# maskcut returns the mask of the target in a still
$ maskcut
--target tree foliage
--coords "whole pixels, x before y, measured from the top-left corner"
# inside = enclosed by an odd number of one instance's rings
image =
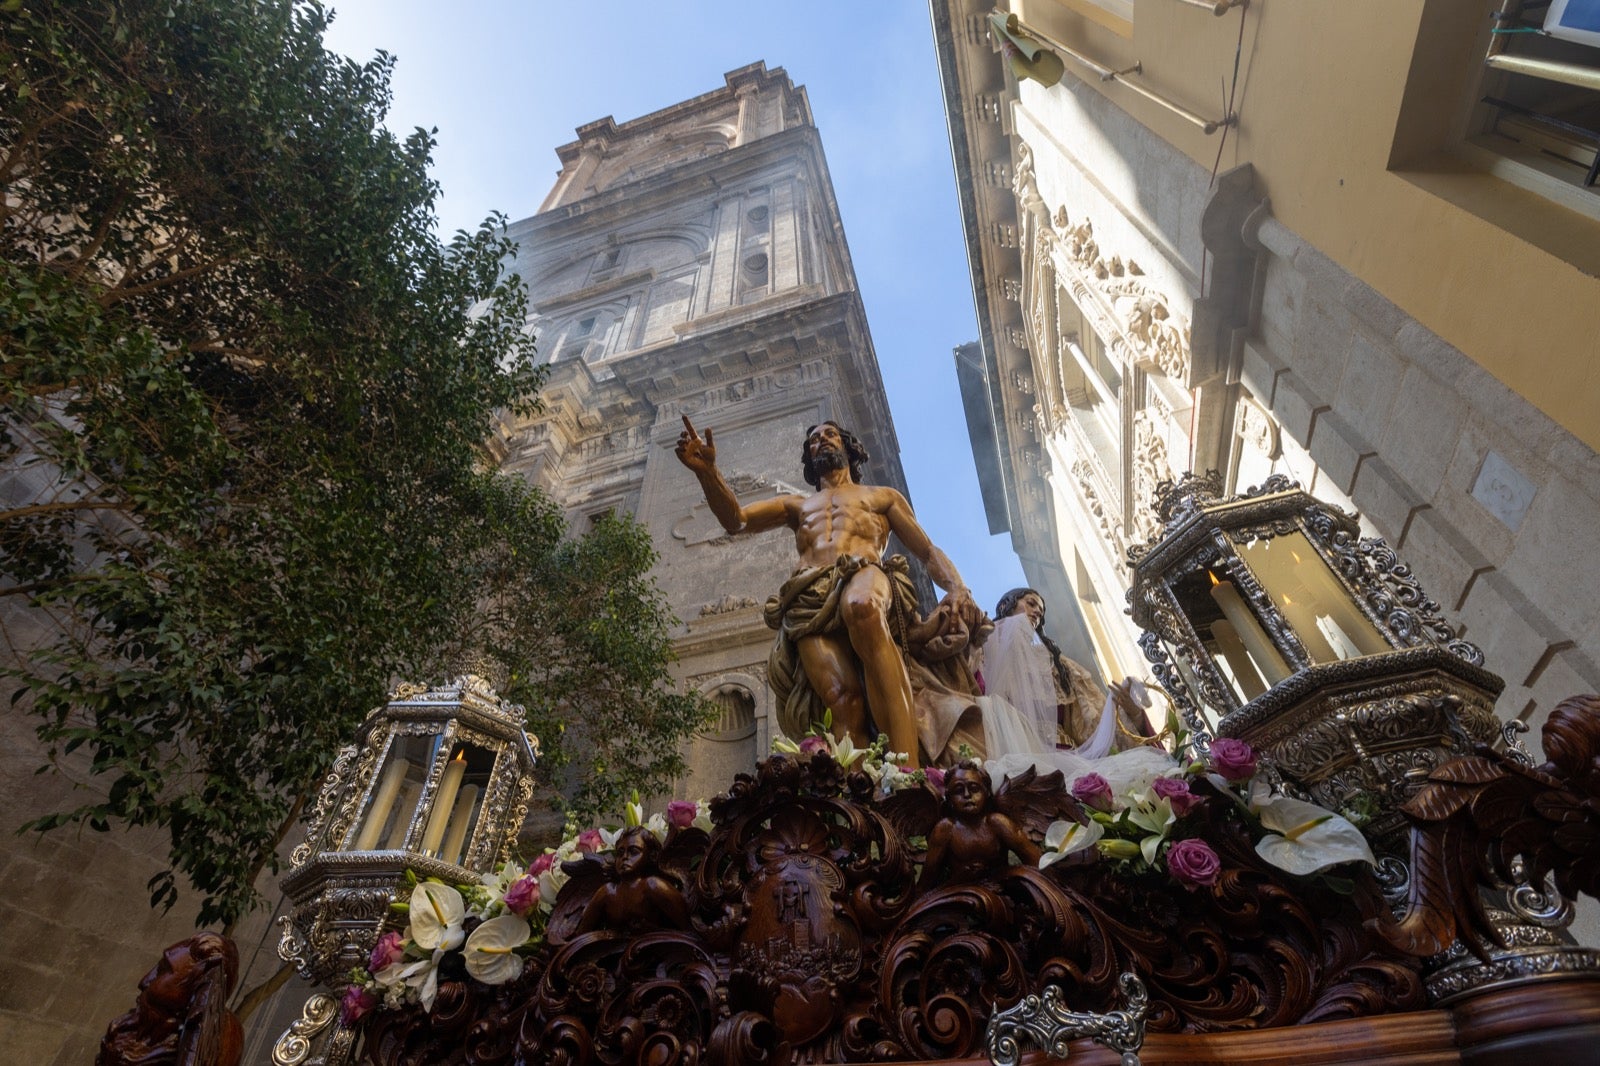
[[[398,140],[383,129],[392,59],[353,62],[323,50],[324,10],[290,0],[7,0],[0,49],[0,371],[0,601],[55,619],[49,646],[8,670],[55,754],[85,748],[105,795],[35,824],[157,824],[171,831],[170,869],[153,883],[153,900],[172,904],[180,874],[203,894],[199,921],[234,920],[255,901],[253,882],[334,752],[395,678],[436,679],[472,661],[510,677],[506,695],[527,705],[554,768],[575,757],[597,766],[572,800],[581,815],[615,807],[629,788],[655,789],[682,769],[675,750],[700,713],[697,701],[670,692],[666,671],[668,615],[648,578],[649,539],[625,519],[567,541],[562,514],[546,497],[485,467],[482,447],[498,410],[528,410],[539,382],[521,282],[500,272],[509,252],[497,218],[439,243],[426,131]]]

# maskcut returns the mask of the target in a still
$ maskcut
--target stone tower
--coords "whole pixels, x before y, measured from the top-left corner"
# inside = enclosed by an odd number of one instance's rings
[[[770,748],[773,706],[764,671],[773,633],[763,624],[760,608],[794,566],[795,545],[783,531],[737,539],[726,536],[707,508],[696,480],[672,455],[683,415],[715,433],[719,464],[743,502],[806,489],[800,471],[802,437],[809,426],[830,418],[859,433],[871,453],[867,480],[906,490],[895,436],[820,139],[804,89],[760,62],[725,75],[725,87],[620,125],[607,117],[578,128],[578,140],[557,149],[563,168],[538,213],[509,227],[520,248],[515,269],[529,283],[533,325],[542,357],[552,363],[541,416],[507,422],[495,444],[501,464],[543,486],[566,509],[575,532],[606,511],[627,511],[647,526],[660,557],[654,576],[682,623],[676,638],[679,677],[723,706],[722,719],[690,743],[691,776],[679,785],[681,797],[711,795]]]

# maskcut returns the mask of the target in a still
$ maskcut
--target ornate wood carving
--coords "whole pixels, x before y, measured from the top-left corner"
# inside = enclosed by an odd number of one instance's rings
[[[1488,944],[1506,945],[1478,890],[1479,884],[1527,882],[1538,887],[1551,874],[1563,896],[1600,896],[1600,695],[1573,696],[1558,705],[1544,724],[1541,736],[1548,761],[1537,768],[1480,743],[1474,753],[1443,764],[1428,774],[1425,785],[1401,808],[1416,826],[1411,843],[1412,874],[1406,911],[1395,921],[1382,924],[1383,937],[1402,950],[1424,954],[1446,950],[1458,936],[1482,956]],[[1517,878],[1517,862],[1525,864],[1525,877]]]
[[[1089,852],[1041,869],[1010,863],[1019,849],[1031,858],[1050,821],[1077,811],[1058,775],[1005,781],[977,812],[948,807],[926,786],[879,798],[870,779],[821,755],[770,758],[713,802],[713,829],[675,831],[644,874],[617,874],[595,857],[574,862],[550,919],[547,940],[516,982],[493,988],[447,974],[433,1011],[378,1012],[368,1018],[368,1057],[381,1066],[421,1064],[856,1062],[955,1058],[980,1054],[990,1013],[1057,984],[1074,1009],[1104,1012],[1123,1006],[1118,975],[1135,972],[1149,989],[1148,1028],[1153,1033],[1192,1033],[1259,1028],[1414,1009],[1424,1002],[1419,962],[1388,947],[1363,923],[1384,909],[1376,883],[1363,872],[1352,896],[1283,873],[1261,861],[1231,802],[1212,794],[1202,806],[1201,835],[1218,851],[1224,870],[1213,887],[1189,890],[1162,875],[1124,876]],[[606,892],[618,893],[628,876],[655,879],[648,892],[682,902],[688,921],[652,921],[631,929],[585,919]],[[942,841],[949,862],[918,878],[930,841]],[[999,846],[956,844],[961,826]]]

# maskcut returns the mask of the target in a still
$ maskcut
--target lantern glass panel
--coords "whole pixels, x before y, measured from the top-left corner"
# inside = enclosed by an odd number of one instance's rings
[[[1173,583],[1172,588],[1176,601],[1239,704],[1246,703],[1289,675],[1290,670],[1270,638],[1254,607],[1224,574],[1208,568],[1198,570]]]
[[[1303,533],[1296,531],[1260,539],[1238,546],[1239,554],[1256,576],[1281,615],[1294,632],[1313,663],[1328,663],[1388,651],[1389,645],[1369,619],[1361,613],[1350,592]]]
[[[1174,666],[1187,692],[1192,696],[1196,706],[1208,730],[1214,734],[1222,717],[1228,709],[1212,707],[1202,697],[1203,690],[1194,674],[1188,659],[1183,655],[1180,647],[1167,641],[1162,642],[1169,660]]]
[[[404,849],[433,756],[442,740],[438,735],[393,736],[386,759],[377,776],[350,849],[356,851]]]
[[[468,851],[482,811],[484,797],[493,774],[496,756],[493,750],[468,742],[457,742],[452,748],[440,778],[419,851],[450,863],[460,864]]]

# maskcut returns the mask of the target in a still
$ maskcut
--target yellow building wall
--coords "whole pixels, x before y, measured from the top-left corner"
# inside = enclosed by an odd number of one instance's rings
[[[1476,84],[1490,6],[1450,0],[1260,0],[1220,17],[1176,0],[1137,0],[1131,27],[1092,10],[1092,0],[1016,0],[1011,7],[1025,24],[1115,70],[1143,64],[1131,79],[1208,118],[1221,117],[1237,46],[1241,55],[1234,107],[1240,122],[1224,143],[1219,169],[1251,163],[1279,221],[1497,377],[1590,447],[1600,448],[1600,360],[1600,221],[1486,174],[1453,153],[1459,123]],[[1204,167],[1217,163],[1219,141],[1116,82],[1101,82],[1068,57],[1067,69]]]

